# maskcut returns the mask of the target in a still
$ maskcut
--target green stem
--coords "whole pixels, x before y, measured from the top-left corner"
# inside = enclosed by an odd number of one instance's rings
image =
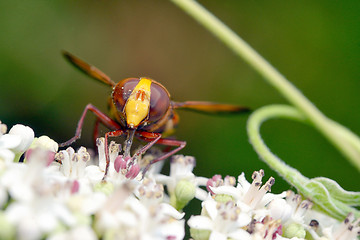
[[[360,171],[360,139],[348,129],[337,123],[336,124],[325,116],[295,87],[248,44],[218,19],[195,1],[191,0],[170,0],[172,1],[195,19],[212,33],[235,53],[250,65],[287,99],[291,103],[304,113],[308,119],[329,141],[333,143],[344,156]]]
[[[255,150],[258,154],[263,160],[265,162],[281,176],[293,186],[295,186],[301,192],[305,192],[305,189],[301,189],[309,180],[305,177],[300,174],[297,170],[289,166],[272,153],[261,138],[260,129],[261,124],[265,121],[271,118],[278,118],[283,117],[304,122],[306,121],[306,117],[294,108],[290,106],[282,105],[270,105],[259,109],[252,113],[248,120],[247,129],[250,142],[253,146]]]

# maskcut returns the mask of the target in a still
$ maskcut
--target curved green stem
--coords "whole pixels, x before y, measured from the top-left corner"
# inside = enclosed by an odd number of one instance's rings
[[[308,122],[306,116],[293,107],[285,105],[271,105],[260,108],[253,113],[248,120],[247,129],[250,141],[255,150],[262,159],[265,162],[290,184],[295,187],[300,193],[314,202],[318,208],[336,219],[342,220],[349,212],[353,212],[358,217],[360,216],[360,212],[350,206],[360,206],[360,193],[346,191],[339,186],[336,182],[326,178],[319,178],[309,179],[305,177],[297,170],[289,166],[270,151],[262,139],[260,132],[260,128],[263,122],[272,118],[285,118],[295,120],[302,122]]]
[[[282,117],[300,121],[305,122],[306,118],[298,111],[294,108],[289,106],[283,105],[273,105],[269,106],[263,107],[251,114],[248,121],[247,128],[249,139],[255,150],[262,159],[264,161],[274,170],[281,176],[285,178],[291,185],[296,186],[303,186],[308,180],[307,178],[302,176],[297,170],[289,166],[281,160],[275,155],[270,151],[264,142],[261,137],[260,131],[260,127],[263,122],[271,118],[278,118]]]
[[[307,118],[329,141],[333,143],[344,156],[360,171],[360,138],[343,126],[330,120],[324,115],[292,84],[248,44],[229,28],[213,15],[195,1],[191,0],[170,0],[190,15],[211,32],[226,45],[236,54],[254,68],[257,72],[263,76],[265,80],[278,90],[285,98],[304,114]]]

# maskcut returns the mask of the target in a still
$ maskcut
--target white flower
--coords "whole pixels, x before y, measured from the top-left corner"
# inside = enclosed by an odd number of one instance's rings
[[[268,208],[270,212],[270,216],[275,219],[279,219],[284,222],[291,218],[291,216],[294,210],[292,208],[287,202],[285,199],[279,198],[280,199],[275,199],[269,204]]]
[[[14,160],[15,154],[19,154],[17,158],[20,158],[21,154],[27,150],[34,138],[34,134],[33,130],[29,127],[19,124],[16,125],[11,128],[8,134],[5,134],[7,128],[6,125],[0,122],[0,161],[2,158],[6,162],[10,162]]]
[[[164,193],[164,189],[163,185],[159,184],[156,183],[154,179],[150,178],[144,178],[144,179],[141,184],[141,185],[138,186],[136,193],[136,195],[143,204],[149,208],[149,207],[157,205],[161,203],[163,199]]]
[[[1,177],[0,182],[8,191],[11,197],[19,201],[30,201],[34,199],[41,192],[48,188],[50,183],[46,177],[45,178],[46,173],[45,169],[48,164],[48,151],[39,148],[31,154],[27,164],[21,163],[13,163],[8,165],[7,169]]]
[[[269,204],[268,208],[270,211],[271,216],[275,219],[281,219],[283,223],[292,223],[292,222],[304,225],[305,222],[304,219],[307,210],[311,208],[313,204],[308,200],[302,200],[301,196],[291,191],[286,191],[286,199],[275,199]]]
[[[86,171],[86,166],[90,159],[90,155],[87,151],[85,147],[80,147],[77,152],[72,148],[70,147],[65,150],[60,151],[55,155],[55,159],[56,163],[49,167],[48,170],[49,174],[56,175],[59,179],[58,181],[67,181],[71,180],[79,186],[74,185],[73,191],[77,192],[81,192],[83,194],[88,194],[93,192],[92,188],[94,184],[90,184],[91,180],[88,177]],[[98,183],[101,181],[101,177],[95,182]]]
[[[194,157],[188,156],[179,155],[175,155],[171,160],[170,167],[170,172],[169,176],[164,175],[160,174],[154,174],[154,178],[155,178],[157,182],[162,183],[166,186],[171,198],[175,201],[182,196],[176,196],[176,190],[175,192],[177,186],[185,181],[188,183],[189,190],[193,192],[192,187],[195,191],[195,197],[201,200],[205,200],[207,198],[207,194],[205,190],[201,189],[200,186],[205,186],[208,179],[203,177],[196,177],[192,172],[195,166],[196,162]],[[183,194],[187,195],[187,192],[183,192]],[[174,202],[172,202],[172,205],[174,205]]]
[[[275,194],[267,193],[271,190],[271,186],[275,183],[275,179],[271,177],[263,186],[261,181],[264,174],[263,170],[259,171],[255,171],[252,176],[253,182],[250,184],[245,178],[244,172],[238,178],[238,183],[236,187],[228,185],[213,187],[210,186],[210,189],[217,195],[228,195],[232,197],[236,203],[237,206],[240,207],[241,211],[246,212],[251,216],[260,221],[269,214],[269,211],[265,208],[269,203],[275,199],[281,198],[285,197],[286,193],[284,192],[281,194]]]
[[[38,138],[35,138],[30,146],[27,150],[25,154],[24,162],[29,161],[31,158],[33,154],[39,154],[43,155],[40,157],[44,158],[44,162],[46,163],[46,167],[53,163],[54,158],[55,154],[58,150],[58,144],[47,136],[42,136]],[[36,156],[39,157],[41,156]]]
[[[240,209],[231,201],[224,203],[216,202],[213,198],[209,196],[202,204],[203,210],[203,214],[200,216],[193,216],[189,219],[188,224],[192,230],[191,229],[192,234],[203,234],[200,232],[209,231],[209,240],[225,240],[229,238],[234,239],[250,240],[251,238],[250,234],[242,228],[250,223],[251,219],[248,214],[242,213]],[[195,236],[191,236],[195,239],[199,239]]]
[[[125,157],[125,158],[121,155],[119,155],[121,148],[120,144],[117,144],[113,141],[111,141],[108,147],[109,149],[109,164],[107,174],[105,177],[106,166],[105,145],[105,138],[98,138],[96,142],[98,149],[99,158],[98,162],[98,166],[94,165],[87,166],[85,170],[87,176],[92,183],[97,183],[103,180],[110,182],[116,185],[121,185],[125,180],[132,179],[136,182],[141,181],[142,177],[138,163],[136,158],[132,159],[129,157]]]
[[[48,150],[52,152],[57,152],[58,150],[58,143],[53,140],[47,136],[43,135],[38,138],[35,138],[29,148],[30,149],[40,148]]]
[[[68,178],[73,179],[80,179],[84,177],[85,175],[85,170],[86,164],[90,159],[90,155],[87,151],[86,148],[82,147],[76,152],[73,148],[70,147],[65,150],[59,151],[55,156],[56,161],[60,162],[61,163],[60,170],[61,173]]]
[[[78,194],[67,195],[67,198],[63,200],[65,201],[67,205],[73,212],[80,213],[81,215],[88,216],[94,215],[100,209],[101,209],[107,200],[108,196],[104,193],[99,191],[93,191],[95,192],[87,193],[83,193],[79,192]]]
[[[281,220],[283,227],[283,235],[286,237],[293,238],[291,237],[305,238],[306,234],[306,229],[308,225],[305,222],[304,218],[307,212],[313,205],[309,200],[302,200],[301,196],[291,191],[287,191],[286,195],[286,200],[282,199],[275,199],[270,203],[268,207],[271,217],[276,220],[277,219]]]
[[[19,239],[24,239],[28,240],[35,239],[40,239],[43,234],[49,233],[53,231],[61,224],[68,226],[72,226],[76,223],[76,219],[68,209],[62,204],[51,198],[37,198],[32,201],[24,202],[19,202],[11,204],[7,209],[5,213],[10,222],[18,227],[17,231],[17,235]]]
[[[0,160],[4,160],[6,162],[11,162],[13,161],[15,157],[15,153],[11,150],[9,149],[17,147],[21,142],[21,138],[17,136],[13,135],[6,134],[1,136],[0,137]]]
[[[34,139],[34,132],[30,127],[19,124],[15,125],[10,129],[10,130],[8,134],[21,137],[21,143],[17,146],[11,149],[13,150],[13,151],[17,153],[20,152],[22,153],[26,151],[30,146]]]
[[[321,213],[317,212],[316,213],[312,212],[312,217],[315,217],[311,222],[310,226],[308,230],[312,237],[316,240],[357,240],[360,235],[360,219],[356,220],[353,213],[349,213],[345,220],[339,224],[336,220],[330,218]],[[314,219],[320,219],[318,221]]]
[[[97,212],[95,218],[95,226],[98,232],[103,235],[112,235],[114,239],[183,239],[184,235],[184,221],[180,219],[184,216],[169,205],[164,203],[146,206],[142,203],[130,193],[127,185],[124,186],[116,190],[108,199],[105,203],[102,209]]]
[[[12,200],[4,211],[5,215],[10,223],[17,227],[17,235],[18,239],[39,239],[45,234],[52,232],[61,225],[71,226],[76,223],[76,219],[66,206],[59,196],[59,192],[63,191],[62,188],[66,188],[70,193],[70,185],[63,185],[48,177],[45,172],[46,166],[46,160],[42,159],[41,151],[36,151],[29,160],[29,164],[18,163],[14,163],[8,167],[7,171],[0,177],[0,184],[6,188]]]
[[[273,220],[271,217],[267,216],[263,218],[261,222],[259,222],[254,219],[248,227],[247,230],[252,236],[252,240],[272,240],[277,239],[275,240],[283,239],[281,240],[289,239],[291,238],[287,238],[284,238],[280,236],[282,228],[281,221],[279,220]],[[291,239],[292,240],[296,240],[299,238],[292,238]]]

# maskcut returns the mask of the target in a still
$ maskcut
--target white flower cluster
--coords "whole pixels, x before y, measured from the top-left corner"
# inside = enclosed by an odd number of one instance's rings
[[[243,172],[237,179],[228,176],[223,179],[218,174],[210,179],[195,176],[192,172],[195,165],[195,158],[178,155],[172,158],[169,175],[160,174],[162,163],[158,162],[145,172],[146,164],[159,154],[155,150],[151,153],[135,158],[121,156],[121,146],[113,142],[109,144],[109,152],[110,164],[107,176],[104,177],[106,165],[104,138],[97,140],[98,156],[93,158],[83,146],[76,151],[70,147],[59,152],[57,143],[45,136],[34,138],[34,133],[28,126],[16,125],[7,133],[6,125],[0,123],[0,239],[49,239],[53,240],[72,239],[139,239],[144,240],[161,239],[170,240],[183,239],[185,235],[185,224],[183,208],[195,197],[202,202],[202,215],[192,216],[188,221],[191,237],[195,240],[209,239],[214,240],[230,239],[271,240],[295,239],[335,240],[356,239],[360,231],[359,222],[350,214],[342,224],[310,209],[313,204],[290,191],[279,194],[268,193],[274,183],[274,178],[270,178],[264,185],[261,181],[264,175],[262,170],[253,173],[251,184],[246,180]]]

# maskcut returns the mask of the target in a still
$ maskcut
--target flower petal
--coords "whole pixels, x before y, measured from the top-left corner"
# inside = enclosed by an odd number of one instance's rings
[[[34,139],[34,131],[29,127],[19,124],[17,124],[12,127],[9,132],[9,135],[13,135],[21,137],[21,142],[17,147],[13,148],[14,151],[19,152],[23,152],[29,148]]]
[[[190,228],[201,229],[212,230],[214,226],[212,220],[207,217],[203,216],[191,216],[187,223],[190,227]]]
[[[1,136],[0,141],[0,148],[4,148],[11,149],[15,148],[20,145],[21,141],[21,137],[16,135],[4,134],[6,135]]]
[[[0,160],[2,159],[6,161],[4,162],[11,162],[13,161],[15,157],[15,153],[10,150],[6,149],[0,149]]]
[[[228,237],[235,240],[251,240],[252,238],[250,234],[246,231],[243,229],[238,229],[228,234]]]
[[[227,238],[228,237],[224,234],[217,231],[212,231],[211,235],[210,236],[209,240],[226,240]]]
[[[166,203],[162,203],[161,204],[160,203],[161,209],[163,213],[176,219],[182,219],[185,214],[186,213],[181,213],[176,210],[175,208],[170,205]]]

